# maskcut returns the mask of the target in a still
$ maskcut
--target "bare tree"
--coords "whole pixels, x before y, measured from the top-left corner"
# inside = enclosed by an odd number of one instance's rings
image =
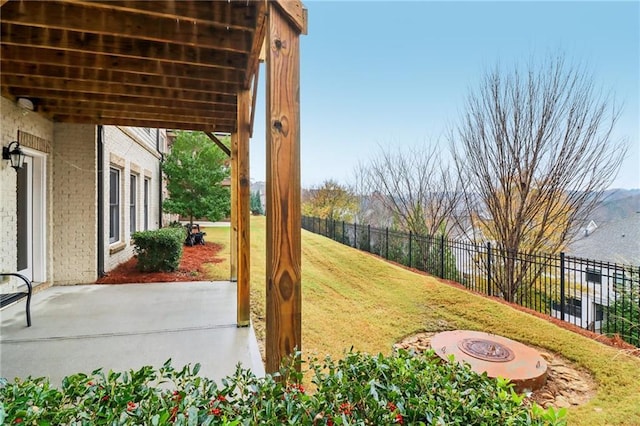
[[[382,204],[393,217],[399,229],[421,235],[434,235],[439,232],[447,234],[452,223],[450,219],[455,210],[459,195],[457,180],[443,164],[438,144],[418,148],[393,151],[389,149],[382,149],[369,163],[359,166],[359,176],[370,197],[378,203]]]
[[[485,75],[478,89],[470,93],[461,121],[451,136],[455,165],[463,182],[463,196],[474,240],[479,234],[496,245],[501,256],[493,276],[503,298],[512,301],[527,290],[541,271],[528,261],[535,252],[557,253],[570,238],[574,226],[591,212],[616,175],[626,151],[625,140],[613,140],[612,133],[619,114],[609,97],[596,90],[591,77],[578,67],[566,64],[563,56],[549,59],[539,67],[530,65],[523,74],[517,69],[507,74],[498,67]]]

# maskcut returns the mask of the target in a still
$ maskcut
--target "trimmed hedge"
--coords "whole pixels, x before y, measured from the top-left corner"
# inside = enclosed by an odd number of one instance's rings
[[[259,378],[239,366],[234,374],[217,383],[199,375],[200,364],[175,370],[169,361],[157,370],[148,366],[139,370],[119,373],[96,370],[89,375],[77,374],[65,378],[60,389],[53,388],[46,378],[19,380],[9,383],[0,378],[0,424],[81,425],[227,425],[231,426],[266,425],[335,426],[340,425],[430,425],[485,426],[502,425],[521,426],[544,425],[566,425],[566,410],[543,409],[536,405],[530,406],[524,403],[524,397],[514,393],[506,380],[496,380],[475,373],[467,366],[442,361],[431,352],[424,355],[415,355],[401,351],[388,357],[351,352],[340,361],[311,359],[307,367],[315,389],[309,393],[300,383],[302,376],[292,368],[282,370],[279,379],[269,375]]]
[[[136,255],[138,260],[137,267],[140,271],[147,272],[158,272],[175,271],[178,267],[183,251],[183,244],[185,236],[185,230],[182,228],[174,228],[170,227],[156,230],[135,232],[132,237],[134,242]]]

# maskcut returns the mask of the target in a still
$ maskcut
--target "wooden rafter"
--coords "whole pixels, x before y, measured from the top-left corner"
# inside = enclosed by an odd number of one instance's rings
[[[57,80],[64,79],[87,82],[96,82],[105,84],[162,88],[178,88],[182,90],[226,94],[233,94],[240,86],[236,84],[189,77],[179,77],[153,74],[125,72],[111,69],[83,68],[54,64],[48,64],[8,61],[1,61],[1,76],[17,76],[25,78],[34,77],[44,77],[53,82],[53,88],[58,86]]]
[[[237,93],[252,81],[264,36],[266,5],[264,1],[237,1],[189,0],[173,1],[121,0],[60,0],[56,1],[12,0],[3,3],[0,15],[0,78],[2,95],[14,100],[18,97],[29,97],[36,106],[36,110],[55,120],[78,123],[113,124],[233,132],[237,126]]]
[[[178,15],[163,17],[142,13],[145,10],[119,10],[109,6],[109,2],[85,2],[81,3],[58,1],[20,1],[17,8],[10,3],[2,10],[2,21],[37,27],[65,30],[70,30],[100,35],[110,35],[142,40],[157,41],[166,43],[192,45],[231,51],[250,52],[253,39],[252,32],[223,27],[223,25],[209,25],[197,22],[187,16]]]
[[[205,133],[229,158],[231,156],[231,152],[229,147],[228,147],[213,134],[214,133],[209,132],[205,132]]]
[[[63,65],[77,67],[101,69],[111,69],[133,73],[155,74],[165,76],[186,77],[206,79],[211,79],[217,81],[235,83],[241,83],[244,73],[239,73],[228,69],[212,68],[208,66],[192,65],[187,67],[170,61],[160,61],[153,59],[132,58],[98,53],[87,53],[75,51],[59,50],[46,47],[18,46],[2,44],[1,54],[3,59],[20,56],[23,62],[39,64]]]
[[[221,68],[237,69],[242,70],[246,69],[246,55],[242,53],[193,46],[189,45],[169,44],[160,42],[97,34],[66,30],[27,26],[18,24],[3,23],[0,28],[3,45],[27,47],[32,46],[49,47],[56,50],[85,53],[103,52],[103,54],[131,58],[156,61]]]

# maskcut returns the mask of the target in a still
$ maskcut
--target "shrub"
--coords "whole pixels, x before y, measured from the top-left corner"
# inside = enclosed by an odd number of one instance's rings
[[[137,268],[141,271],[148,272],[169,271],[173,271],[177,269],[183,252],[183,243],[185,236],[185,232],[184,228],[176,228],[172,227],[149,231],[135,232],[132,237],[134,241],[136,254],[138,259]]]
[[[402,351],[388,357],[351,352],[342,360],[335,362],[329,358],[321,362],[310,360],[309,369],[312,374],[316,392],[310,393],[300,384],[301,374],[292,369],[283,369],[279,375],[259,378],[238,366],[235,373],[217,383],[198,375],[199,364],[175,370],[169,361],[158,370],[148,367],[124,373],[94,371],[91,375],[77,374],[64,378],[61,390],[52,388],[46,379],[17,380],[0,386],[0,424],[11,424],[21,421],[27,424],[71,424],[220,425],[278,424],[323,425],[367,424],[502,425],[564,425],[564,411],[544,410],[536,406],[528,408],[505,380],[493,380],[473,372],[466,366],[441,362],[431,353],[416,356]]]

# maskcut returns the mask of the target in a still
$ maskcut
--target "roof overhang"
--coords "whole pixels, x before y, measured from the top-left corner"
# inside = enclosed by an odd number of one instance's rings
[[[192,0],[170,1],[125,0],[121,1],[54,1],[12,0],[1,5],[1,71],[0,75],[2,96],[15,100],[22,97],[32,100],[38,112],[57,122],[121,125],[210,131],[229,133],[235,131],[237,124],[237,93],[250,88],[257,69],[266,30],[266,3],[262,1],[214,1]]]

